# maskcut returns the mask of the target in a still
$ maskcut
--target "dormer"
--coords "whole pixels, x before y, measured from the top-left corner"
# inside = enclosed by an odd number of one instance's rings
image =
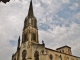
[[[64,46],[56,49],[56,50],[62,53],[63,53],[67,54],[72,55],[71,49],[72,48],[66,45]]]

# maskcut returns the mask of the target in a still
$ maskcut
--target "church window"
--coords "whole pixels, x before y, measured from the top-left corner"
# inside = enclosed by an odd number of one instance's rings
[[[25,50],[23,50],[22,53],[22,57],[23,59],[21,60],[26,60],[27,51]]]
[[[62,56],[60,54],[59,60],[62,60]]]
[[[39,60],[39,52],[37,51],[36,50],[34,54],[35,60]]]
[[[26,40],[26,34],[24,34],[24,40]]]
[[[32,33],[32,40],[36,41],[36,37],[35,33]]]
[[[34,24],[34,19],[33,22],[33,27],[35,23]]]
[[[31,23],[31,17],[29,20],[29,23]]]
[[[27,34],[24,34],[24,41],[25,41],[29,40],[27,38]]]
[[[32,19],[31,25],[33,25],[33,21]]]
[[[61,51],[64,52],[64,50]]]
[[[52,58],[54,57],[50,54],[49,56],[50,60],[54,59]]]

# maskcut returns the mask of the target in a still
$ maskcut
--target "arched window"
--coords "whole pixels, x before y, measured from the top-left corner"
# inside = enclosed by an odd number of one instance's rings
[[[33,19],[31,25],[34,26],[34,21]]]
[[[37,51],[36,50],[34,54],[35,60],[39,60],[39,52]]]
[[[30,17],[29,22],[31,25],[31,19]]]
[[[61,51],[64,52],[64,50]]]
[[[25,50],[23,50],[22,53],[22,60],[26,60],[27,51]]]
[[[24,41],[27,41],[28,40],[27,35],[28,34],[24,34]]]
[[[36,42],[36,37],[35,33],[32,33],[32,40]]]
[[[60,54],[59,59],[60,60],[62,60],[62,56]]]
[[[24,34],[24,40],[26,40],[26,34]]]
[[[50,60],[54,59],[52,58],[54,57],[50,54],[49,56]]]

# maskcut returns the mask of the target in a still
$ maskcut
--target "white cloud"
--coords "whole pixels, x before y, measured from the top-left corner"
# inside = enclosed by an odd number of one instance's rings
[[[71,8],[69,9],[76,10],[77,10],[79,6],[79,4],[77,3],[73,3],[73,5],[69,7]]]
[[[75,16],[77,20],[80,20],[80,12],[75,15]]]
[[[59,26],[53,27],[52,25],[53,29],[52,30],[50,29],[47,31],[41,31],[43,30],[39,31],[40,41],[41,43],[41,40],[44,40],[46,44],[47,47],[51,47],[51,48],[55,49],[62,46],[66,45],[70,45],[68,46],[72,47],[72,51],[73,55],[79,55],[78,52],[79,52],[78,50],[76,54],[75,52],[77,47],[80,51],[79,45],[80,46],[79,42],[80,40],[80,36],[79,38],[80,32],[79,33],[80,29],[80,24],[73,23],[69,26],[71,27],[61,26],[63,27]]]
[[[64,3],[69,3],[71,1],[69,0],[60,0]]]
[[[51,0],[42,0],[43,3],[45,3],[49,4],[53,1]]]
[[[62,27],[58,25],[57,27],[55,24],[52,23],[55,22],[52,18],[54,17],[52,16],[56,16],[56,17],[61,19],[63,21],[64,19],[63,18],[58,16],[57,13],[64,7],[61,7],[65,5],[64,4],[71,2],[68,0],[48,0],[50,1],[44,0],[33,0],[34,14],[37,19],[37,20],[39,24],[37,25],[43,24],[41,23],[49,25],[50,27],[51,28],[46,31],[42,29],[39,30],[39,40],[41,44],[41,40],[44,40],[46,44],[47,47],[53,48],[55,49],[66,44],[67,46],[67,44],[72,47],[73,52],[77,51],[77,52],[73,54],[76,55],[80,56],[79,51],[80,49],[78,47],[80,46],[79,44],[80,40],[79,42],[80,37],[79,39],[80,31],[79,33],[80,29],[80,25],[74,22],[75,23],[70,24],[70,27],[66,27],[66,26],[62,24]],[[30,0],[11,0],[11,1],[5,4],[4,3],[0,3],[0,55],[1,53],[0,58],[0,60],[6,60],[4,59],[10,60],[11,58],[12,52],[13,54],[16,50],[17,46],[12,46],[10,42],[10,40],[13,40],[17,42],[18,36],[20,35],[21,37],[23,26],[24,20],[27,15],[28,11],[29,5]],[[77,14],[76,16],[78,20],[79,18],[79,16],[80,14]],[[57,18],[56,20],[55,18],[56,22],[60,22],[62,21],[57,21]],[[74,47],[75,45],[76,43],[76,47]],[[77,3],[76,6],[78,6]],[[61,43],[63,44],[60,44]],[[10,55],[7,55],[8,54]]]

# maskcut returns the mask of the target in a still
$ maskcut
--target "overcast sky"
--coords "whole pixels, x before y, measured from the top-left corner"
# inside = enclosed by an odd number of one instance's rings
[[[39,43],[40,41],[40,44],[43,39],[46,45],[46,47],[50,48],[55,50],[56,48],[67,45],[71,47],[72,53],[73,55],[78,56],[80,57],[80,0],[33,0],[33,2],[34,14],[37,19],[38,23],[39,35]],[[22,39],[22,35],[23,27],[24,20],[27,15],[29,7],[30,0],[9,0],[11,1],[5,4],[1,2],[0,5],[0,60],[11,60],[12,54],[16,52],[17,47],[17,43],[19,35],[20,35]]]

